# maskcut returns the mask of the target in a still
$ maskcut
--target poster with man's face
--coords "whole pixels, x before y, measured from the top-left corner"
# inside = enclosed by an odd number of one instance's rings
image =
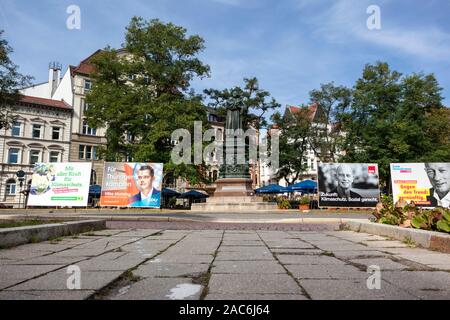
[[[318,165],[318,181],[319,203],[320,207],[374,207],[380,201],[378,164],[356,163],[323,163]]]
[[[450,208],[450,163],[393,163],[391,166],[391,174],[393,194],[394,203],[403,200],[409,203],[413,201],[417,206],[427,208],[441,207]]]
[[[102,190],[100,202],[100,206],[105,206],[155,208],[159,208],[161,203],[161,192],[163,168],[163,163],[131,163],[105,162]]]

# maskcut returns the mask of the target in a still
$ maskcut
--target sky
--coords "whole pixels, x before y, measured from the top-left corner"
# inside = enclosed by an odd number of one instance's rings
[[[211,67],[211,77],[193,81],[193,88],[199,93],[206,88],[223,89],[243,84],[243,77],[257,77],[261,88],[267,90],[282,106],[281,113],[286,105],[300,105],[309,103],[309,92],[320,87],[321,83],[333,82],[338,85],[353,86],[366,64],[384,60],[394,69],[404,74],[419,73],[434,73],[443,89],[444,104],[450,107],[450,0],[411,1],[407,0],[187,0],[129,0],[125,1],[107,0],[39,0],[0,0],[0,28],[5,30],[4,36],[15,51],[11,56],[13,62],[20,66],[19,72],[35,77],[33,83],[46,82],[48,75],[48,62],[53,61],[61,62],[64,70],[70,65],[75,65],[95,51],[109,45],[118,49],[124,41],[125,28],[134,15],[148,19],[157,18],[186,28],[189,35],[198,34],[204,39],[206,48],[198,57]],[[66,11],[71,4],[80,7],[81,19],[80,29],[67,29],[66,22],[70,15]],[[370,30],[366,25],[374,11],[366,12],[371,4],[380,8],[381,30]]]

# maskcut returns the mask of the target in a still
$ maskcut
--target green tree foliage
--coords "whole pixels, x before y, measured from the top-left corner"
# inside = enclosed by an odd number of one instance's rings
[[[236,86],[232,88],[222,90],[212,89],[207,89],[203,91],[209,99],[209,106],[217,109],[219,114],[226,115],[226,109],[233,105],[243,106],[248,111],[243,116],[243,125],[246,129],[250,124],[253,128],[258,129],[267,125],[265,117],[268,111],[281,107],[272,96],[271,98],[268,91],[259,88],[259,83],[256,77],[252,78],[244,78],[244,87]]]
[[[180,173],[180,168],[170,163],[170,153],[172,149],[171,134],[174,130],[183,128],[193,132],[194,121],[201,121],[206,124],[206,109],[201,102],[201,96],[194,93],[190,86],[190,81],[195,77],[209,76],[209,67],[201,62],[196,56],[204,49],[204,40],[197,35],[187,36],[184,28],[157,20],[146,21],[139,17],[133,17],[126,30],[125,41],[121,50],[116,50],[108,47],[92,57],[91,62],[95,68],[93,86],[86,99],[91,106],[86,113],[90,127],[107,127],[106,137],[108,141],[108,147],[104,156],[107,160],[124,160],[164,162],[167,169]],[[189,175],[195,170],[183,166],[183,172]]]
[[[346,140],[344,146],[346,153],[344,160],[358,162],[378,162],[382,181],[385,185],[389,180],[389,164],[394,162],[449,161],[450,149],[449,138],[450,134],[448,109],[442,105],[441,89],[434,75],[415,74],[403,76],[398,72],[390,69],[387,63],[379,62],[373,65],[366,65],[361,78],[357,80],[353,90],[353,98],[351,107],[345,121]]]
[[[340,148],[343,142],[344,136],[342,123],[346,120],[348,110],[351,103],[351,90],[343,86],[336,86],[332,83],[322,84],[320,89],[310,91],[310,97],[311,103],[317,106],[317,111],[311,127],[311,135],[308,140],[313,151],[320,161],[325,162],[335,162],[339,160],[340,156]]]
[[[2,38],[3,30],[0,30],[0,128],[9,128],[12,123],[15,119],[15,116],[8,111],[8,107],[14,105],[20,98],[18,89],[29,84],[33,77],[21,75],[18,71],[18,66],[12,62],[9,56],[13,51],[6,40]]]
[[[309,149],[309,145],[308,141],[313,133],[312,128],[312,113],[307,107],[303,106],[296,112],[283,116],[278,112],[274,113],[271,118],[276,128],[280,130],[279,143],[279,168],[275,174],[278,179],[284,178],[290,186],[292,184],[297,180],[302,177],[303,172],[307,171],[307,153]]]

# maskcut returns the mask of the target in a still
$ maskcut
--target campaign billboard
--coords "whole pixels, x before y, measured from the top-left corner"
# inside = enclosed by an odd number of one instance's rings
[[[409,204],[412,200],[418,207],[433,208],[438,206],[450,208],[450,163],[392,163],[390,168],[394,203],[404,199]]]
[[[105,162],[100,202],[100,206],[131,207],[154,208],[159,208],[161,204],[161,191],[163,171],[163,163],[157,163]]]
[[[72,207],[79,206],[87,206],[91,169],[91,163],[73,162],[65,163],[36,163],[33,170],[32,179],[27,204],[29,206],[68,206]]]
[[[375,207],[380,200],[379,181],[379,173],[377,164],[363,163],[322,163],[318,165],[318,181],[319,203],[319,207]]]

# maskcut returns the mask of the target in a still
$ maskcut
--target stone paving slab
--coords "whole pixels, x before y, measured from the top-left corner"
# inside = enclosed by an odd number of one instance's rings
[[[12,287],[7,290],[15,291],[20,290],[20,291],[37,290],[67,290],[67,281],[71,274],[68,274],[66,267],[64,269],[52,272],[38,278],[32,279],[13,287]],[[104,287],[119,277],[123,273],[119,271],[107,271],[97,272],[81,271],[81,290],[98,290]]]
[[[191,280],[186,278],[147,278],[133,284],[129,287],[122,290],[121,294],[111,298],[114,300],[198,300],[203,290],[203,286],[197,284],[193,284]]]
[[[294,255],[278,254],[277,257],[279,261],[283,264],[292,264],[315,265],[343,265],[346,264],[342,261],[333,257],[328,256],[324,255]]]
[[[207,272],[211,264],[191,264],[183,263],[185,264],[175,263],[146,263],[141,265],[136,269],[132,272],[135,276],[144,277],[176,277],[197,276],[201,274],[207,273]]]
[[[212,274],[266,274],[264,273],[273,274],[278,274],[276,273],[284,274],[286,273],[285,269],[281,265],[275,261],[215,261],[211,270]]]
[[[378,266],[382,271],[391,270],[402,270],[409,269],[409,267],[397,262],[392,261],[394,260],[383,258],[370,258],[368,259],[354,259],[350,260],[350,262],[366,266],[366,267],[373,266]]]
[[[369,290],[367,287],[366,280],[358,280],[300,280],[300,284],[308,293],[312,299],[329,300],[411,300],[419,299],[418,298],[384,281],[381,282],[381,289],[375,289]]]
[[[88,257],[59,257],[52,255],[46,255],[48,256],[43,256],[30,259],[17,261],[10,264],[17,265],[67,265],[75,263],[82,260],[88,259]]]
[[[209,283],[209,293],[221,293],[244,294],[256,293],[259,294],[302,294],[301,290],[295,281],[288,274],[212,274]]]
[[[391,255],[390,254],[375,250],[351,250],[349,251],[334,251],[333,254],[336,258],[343,259],[368,258],[385,257],[390,257]]]
[[[360,242],[370,247],[379,248],[394,248],[392,247],[401,248],[408,247],[408,245],[399,241],[391,241],[386,240],[382,241],[364,241]]]
[[[235,294],[223,294],[214,293],[208,294],[205,298],[205,300],[309,300],[306,296],[299,294]]]
[[[439,290],[446,291],[450,291],[450,273],[441,271],[386,271],[382,273],[382,278],[387,281],[397,286],[402,288],[415,294],[418,292],[424,291],[423,294],[425,294],[427,290],[430,291]],[[450,294],[449,294],[447,299],[450,299]]]
[[[236,240],[224,240],[222,243],[222,247],[225,246],[260,246],[264,245],[263,241],[259,240],[250,240],[246,241]]]
[[[96,292],[93,290],[49,290],[45,291],[41,290],[35,291],[0,291],[0,300],[82,300],[86,299]]]
[[[270,251],[276,254],[289,254],[308,255],[316,255],[324,253],[324,251],[319,249],[305,249],[287,248],[274,248]]]
[[[248,252],[218,252],[217,256],[216,257],[216,261],[224,261],[245,260],[274,260],[274,258],[271,252],[267,249],[266,251],[262,252],[254,252],[256,253]]]
[[[293,277],[297,279],[356,279],[367,278],[368,274],[355,267],[351,265],[286,265],[286,267]]]
[[[150,262],[155,263],[210,263],[213,261],[214,257],[211,255],[193,255],[185,256],[175,255],[171,255],[165,254],[163,253],[150,261]]]

